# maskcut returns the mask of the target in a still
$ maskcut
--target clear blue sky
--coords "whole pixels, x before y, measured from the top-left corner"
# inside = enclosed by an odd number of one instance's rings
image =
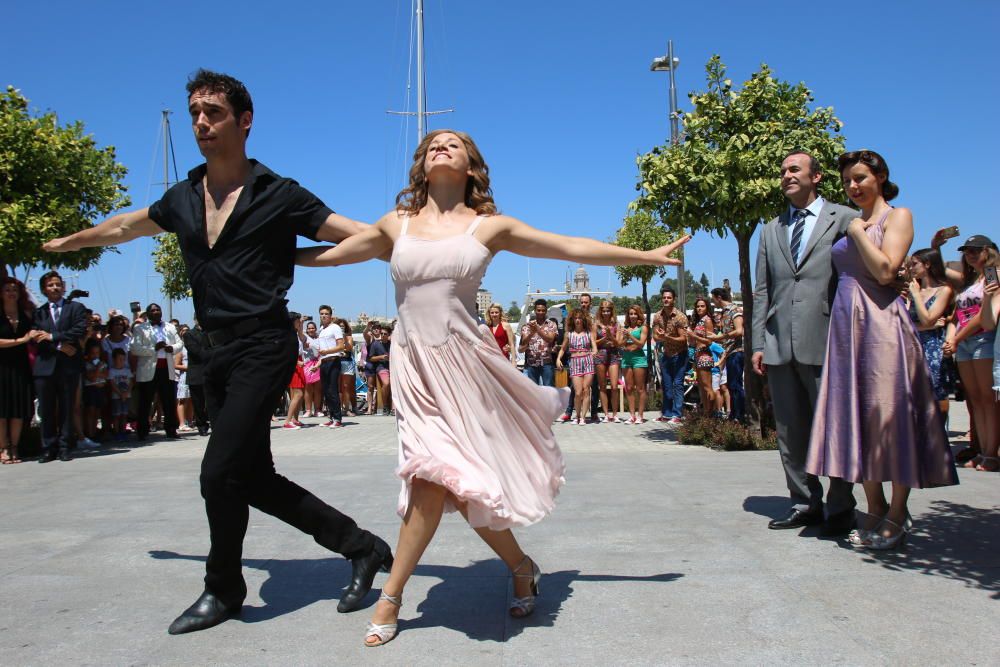
[[[426,0],[426,43],[430,108],[456,108],[456,113],[432,118],[429,127],[454,127],[472,133],[489,163],[497,202],[503,211],[550,231],[609,239],[635,192],[635,155],[667,140],[667,74],[649,72],[651,58],[665,53],[668,37],[676,44],[679,102],[687,109],[687,92],[704,87],[704,63],[719,53],[738,83],[766,61],[781,79],[807,82],[820,105],[836,107],[850,149],[869,147],[884,154],[902,191],[896,203],[914,209],[918,245],[925,245],[935,228],[956,223],[964,234],[997,232],[995,213],[983,191],[991,191],[999,145],[995,116],[1000,105],[996,82],[1000,4],[988,0],[894,1],[853,5],[774,1],[765,3],[557,2]],[[135,206],[148,205],[161,189],[162,157],[155,155],[161,108],[173,109],[175,147],[181,175],[201,161],[184,116],[186,76],[201,66],[229,72],[247,83],[257,107],[248,152],[278,172],[296,178],[338,212],[370,222],[390,208],[409,164],[416,128],[385,110],[406,108],[410,0],[355,2],[98,2],[5,2],[1,84],[18,86],[37,108],[55,110],[64,121],[81,120],[101,145],[115,145]],[[356,267],[298,270],[289,306],[312,313],[320,302],[331,303],[341,315],[394,312],[386,264],[374,262]],[[149,256],[153,241],[141,239],[77,278],[94,308],[125,307],[131,299],[162,301]],[[702,234],[689,243],[688,266],[695,275],[738,282],[735,241]],[[501,302],[522,301],[528,278],[529,260],[504,253],[495,260],[483,283]],[[530,273],[534,288],[560,287],[568,267],[562,262],[531,260]],[[608,287],[607,268],[589,266],[594,287]],[[612,277],[612,288],[620,294],[638,294],[637,283],[622,289]],[[191,304],[177,304],[174,315],[189,320]]]

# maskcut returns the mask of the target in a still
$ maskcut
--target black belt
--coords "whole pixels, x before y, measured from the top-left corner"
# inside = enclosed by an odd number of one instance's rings
[[[220,346],[242,337],[247,336],[269,326],[280,326],[283,322],[288,325],[289,321],[273,317],[253,317],[236,322],[229,326],[205,332],[206,343],[205,347],[210,348]]]

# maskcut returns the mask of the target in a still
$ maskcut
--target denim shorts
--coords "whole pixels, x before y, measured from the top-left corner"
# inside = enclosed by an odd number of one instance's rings
[[[996,331],[987,331],[968,337],[959,343],[955,355],[956,362],[964,362],[985,359],[993,359],[994,355],[994,344]]]

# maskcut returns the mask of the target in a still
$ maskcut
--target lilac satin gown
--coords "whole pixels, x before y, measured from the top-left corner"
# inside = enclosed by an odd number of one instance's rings
[[[477,217],[464,234],[432,240],[409,235],[407,218],[391,255],[390,268],[395,285],[398,316],[390,362],[393,401],[396,409],[399,443],[399,466],[395,473],[403,480],[397,512],[404,517],[410,503],[411,484],[414,476],[442,486],[467,505],[470,525],[498,530],[535,523],[552,511],[555,498],[564,481],[564,460],[550,427],[567,402],[569,390],[538,386],[520,373],[500,350],[489,328],[479,324],[470,309],[493,254],[472,235],[483,218]],[[457,510],[449,496],[445,510]]]
[[[832,309],[823,375],[813,423],[806,468],[813,475],[841,478],[851,482],[892,481],[916,488],[958,484],[953,458],[918,336],[902,300],[894,287],[880,285],[866,268],[856,244],[846,236],[833,246],[831,256],[840,276]],[[881,248],[887,214],[866,230],[868,237]]]

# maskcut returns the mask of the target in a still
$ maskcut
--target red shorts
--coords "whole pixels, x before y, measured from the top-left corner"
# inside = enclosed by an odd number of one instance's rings
[[[304,389],[306,385],[305,374],[304,370],[302,366],[296,365],[296,366],[289,384],[289,388],[295,388]]]

